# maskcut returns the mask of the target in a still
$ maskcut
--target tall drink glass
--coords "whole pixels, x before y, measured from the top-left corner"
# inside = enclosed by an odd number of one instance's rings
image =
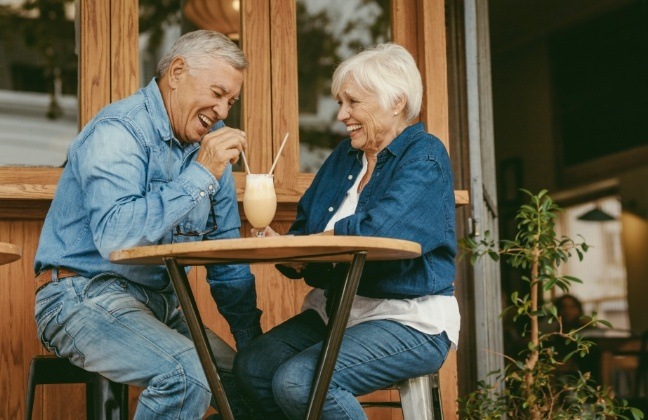
[[[257,229],[257,237],[265,237],[264,231],[267,226],[269,226],[275,215],[277,203],[276,195],[274,187],[274,176],[270,174],[248,174],[246,177],[246,184],[244,193],[243,204],[245,215],[252,226]]]

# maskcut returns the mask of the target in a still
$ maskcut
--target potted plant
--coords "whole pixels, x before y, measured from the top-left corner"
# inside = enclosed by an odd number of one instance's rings
[[[561,210],[552,200],[544,189],[536,195],[526,190],[521,190],[530,197],[530,202],[521,206],[516,215],[517,231],[514,239],[494,241],[486,231],[482,239],[467,237],[460,241],[461,246],[470,257],[472,263],[485,256],[497,261],[501,258],[511,266],[525,273],[522,278],[529,286],[528,293],[513,292],[511,296],[511,304],[502,314],[512,313],[514,319],[526,321],[523,334],[528,340],[528,345],[516,356],[506,356],[506,366],[502,371],[492,372],[491,381],[480,381],[476,390],[459,400],[459,414],[462,418],[477,419],[601,419],[606,418],[643,419],[643,413],[639,410],[628,406],[626,401],[616,399],[611,389],[597,385],[590,377],[589,372],[576,371],[573,375],[556,375],[560,368],[572,357],[584,357],[589,351],[593,343],[584,339],[580,333],[584,328],[600,324],[610,327],[609,323],[597,318],[595,313],[582,327],[574,330],[563,330],[561,318],[553,304],[539,305],[541,293],[555,287],[567,292],[573,282],[582,282],[577,278],[559,275],[557,267],[575,255],[581,260],[589,246],[583,241],[576,241],[567,237],[557,237],[555,230],[555,220]],[[554,345],[558,339],[570,344],[568,354],[558,354]],[[547,331],[540,329],[540,322],[544,324],[557,323],[557,328]]]

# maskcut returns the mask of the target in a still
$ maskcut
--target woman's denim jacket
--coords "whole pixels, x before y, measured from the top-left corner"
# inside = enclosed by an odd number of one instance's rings
[[[366,263],[358,290],[359,295],[376,298],[413,298],[431,294],[452,295],[454,288],[456,243],[455,230],[455,203],[452,171],[447,151],[439,139],[427,133],[423,124],[419,123],[407,128],[378,154],[377,163],[370,180],[361,193],[355,214],[340,220],[334,224],[334,235],[353,235],[366,236],[369,242],[372,236],[403,239],[421,243],[423,255],[416,259]],[[362,168],[361,151],[352,148],[349,138],[337,146],[318,172],[313,182],[299,202],[297,217],[289,233],[300,235],[322,232],[330,219],[341,204]],[[331,281],[345,275],[344,265],[311,264],[302,273],[307,283],[312,286],[327,289]]]
[[[239,237],[240,221],[234,182],[230,167],[218,181],[205,167],[195,161],[200,144],[181,144],[172,134],[168,117],[156,81],[152,80],[149,85],[128,98],[106,106],[83,129],[69,148],[68,159],[44,224],[35,260],[36,273],[52,267],[66,267],[88,278],[110,272],[155,290],[168,287],[169,279],[165,266],[124,265],[111,263],[108,258],[112,251],[129,247],[177,242]],[[260,333],[259,321],[261,312],[256,305],[255,280],[247,265],[207,266],[207,279],[219,310],[227,320],[238,344]],[[178,236],[174,233],[178,225],[183,232],[208,230],[211,226],[210,205],[214,202],[218,228],[215,232],[203,237]]]

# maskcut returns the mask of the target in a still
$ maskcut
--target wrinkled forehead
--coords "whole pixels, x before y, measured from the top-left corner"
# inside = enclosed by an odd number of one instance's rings
[[[240,69],[237,69],[224,60],[211,59],[204,68],[195,68],[193,71],[206,83],[213,87],[218,87],[228,93],[235,93],[237,96],[241,89],[244,78],[244,71]]]

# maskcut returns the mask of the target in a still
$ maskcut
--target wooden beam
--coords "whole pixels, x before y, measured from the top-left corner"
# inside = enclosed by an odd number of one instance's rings
[[[267,150],[271,152],[270,160],[267,164],[269,168],[277,154],[285,134],[289,132],[289,138],[275,169],[276,184],[289,190],[294,189],[297,184],[297,175],[300,171],[299,138],[298,79],[297,28],[296,1],[274,0],[271,4],[271,24],[270,31],[272,58],[271,56],[272,82],[272,128],[271,147]]]
[[[421,112],[421,119],[426,125],[428,131],[439,137],[449,151],[449,109],[448,82],[445,11],[445,2],[441,0],[417,0],[418,32],[418,38],[420,42],[418,46],[418,62],[424,83],[424,88],[423,104]]]
[[[449,151],[450,139],[448,77],[448,64],[446,40],[445,0],[416,0],[418,51],[417,59],[424,83],[424,91],[423,104],[420,117],[429,131],[439,137]],[[439,377],[440,383],[443,409],[445,418],[452,419],[457,417],[458,382],[456,352],[451,351],[440,371]],[[462,205],[468,203],[468,191],[459,191],[459,198],[456,205]]]
[[[417,6],[415,0],[392,0],[391,16],[392,40],[405,48],[416,58],[418,54],[419,45],[417,27]]]
[[[139,86],[139,37],[138,2],[129,0],[111,0],[110,39],[110,67],[111,71],[110,102],[124,98],[135,92]]]
[[[78,42],[77,49],[79,56],[79,87],[78,91],[79,109],[79,130],[104,106],[110,102],[110,55],[111,51],[110,22],[110,0],[78,0],[77,5],[78,20],[79,24],[77,31]]]
[[[249,0],[241,0],[241,47],[249,62],[249,68],[245,73],[242,98],[243,126],[248,144],[246,155],[251,171],[258,173],[269,169],[270,165],[269,160],[271,151],[267,144],[272,134],[271,123],[271,75],[270,22],[270,5],[266,2],[257,2]],[[242,182],[237,182],[238,186],[244,187],[244,177]]]

